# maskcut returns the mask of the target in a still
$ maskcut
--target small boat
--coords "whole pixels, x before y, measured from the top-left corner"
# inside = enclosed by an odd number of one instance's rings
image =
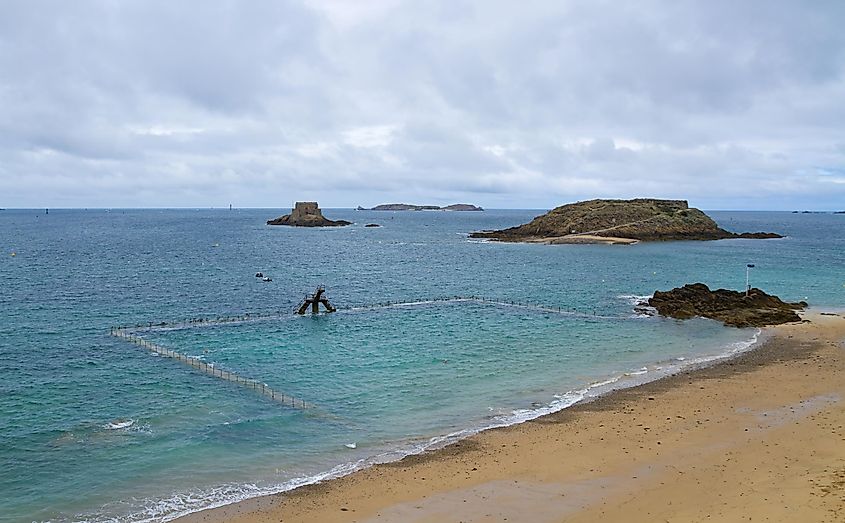
[[[266,277],[266,276],[262,278],[263,283],[264,282],[272,282],[272,279],[270,277]]]

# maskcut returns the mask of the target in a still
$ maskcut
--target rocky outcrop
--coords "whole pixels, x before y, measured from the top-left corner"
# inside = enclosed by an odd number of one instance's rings
[[[280,225],[304,227],[317,227],[340,226],[350,225],[352,223],[341,219],[336,221],[327,219],[323,216],[317,202],[296,202],[295,207],[290,214],[271,220],[267,221],[267,225]]]
[[[472,238],[487,238],[502,241],[556,243],[630,243],[634,241],[711,240],[733,238],[778,238],[782,236],[774,233],[733,233],[720,228],[713,220],[700,210],[689,207],[685,200],[638,199],[629,200],[597,199],[560,206],[526,224],[502,230],[471,233]],[[616,241],[602,240],[609,237]]]
[[[392,204],[384,204],[378,205],[370,209],[365,209],[359,206],[357,210],[391,211],[416,211],[431,210],[454,211],[483,211],[483,208],[469,204],[454,204],[442,207],[431,205],[418,205],[398,203],[394,203]]]
[[[485,210],[481,207],[470,204],[454,204],[442,207],[441,206],[441,210],[450,211],[481,211]]]
[[[440,210],[440,206],[406,204],[400,203],[394,203],[390,204],[382,204],[366,210],[381,211],[411,211],[434,210]]]
[[[722,289],[711,291],[707,285],[700,283],[694,283],[665,292],[657,291],[648,301],[648,305],[656,309],[659,314],[679,319],[687,319],[698,316],[721,321],[727,325],[738,327],[757,327],[802,321],[795,311],[808,307],[806,302],[789,303],[755,288],[750,289],[748,293]]]

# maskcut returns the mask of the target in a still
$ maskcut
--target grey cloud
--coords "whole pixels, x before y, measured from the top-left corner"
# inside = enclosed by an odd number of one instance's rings
[[[224,205],[236,197],[240,206],[278,206],[300,197],[319,198],[324,206],[352,206],[363,201],[460,197],[483,205],[550,206],[584,196],[680,196],[715,207],[833,207],[845,200],[843,131],[845,109],[845,5],[840,2],[637,2],[428,2],[386,1],[349,5],[325,0],[275,2],[51,1],[7,2],[0,25],[0,206]]]

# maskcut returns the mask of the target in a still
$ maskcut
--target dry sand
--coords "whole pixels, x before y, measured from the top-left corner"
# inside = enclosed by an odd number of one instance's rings
[[[229,521],[243,523],[272,522],[445,522],[740,521],[845,522],[845,316],[807,315],[812,322],[771,328],[771,336],[761,347],[731,361],[621,391],[518,426],[488,431],[446,448],[276,496],[269,496],[187,516],[181,523]]]

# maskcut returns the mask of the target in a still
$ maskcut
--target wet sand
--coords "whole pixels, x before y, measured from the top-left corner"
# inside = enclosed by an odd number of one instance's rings
[[[769,339],[747,354],[708,368],[682,373],[634,388],[622,390],[521,425],[487,431],[443,449],[367,469],[348,476],[282,494],[255,499],[183,517],[179,522],[445,522],[738,521],[845,521],[845,316],[812,314],[804,316],[811,322],[770,328]]]

